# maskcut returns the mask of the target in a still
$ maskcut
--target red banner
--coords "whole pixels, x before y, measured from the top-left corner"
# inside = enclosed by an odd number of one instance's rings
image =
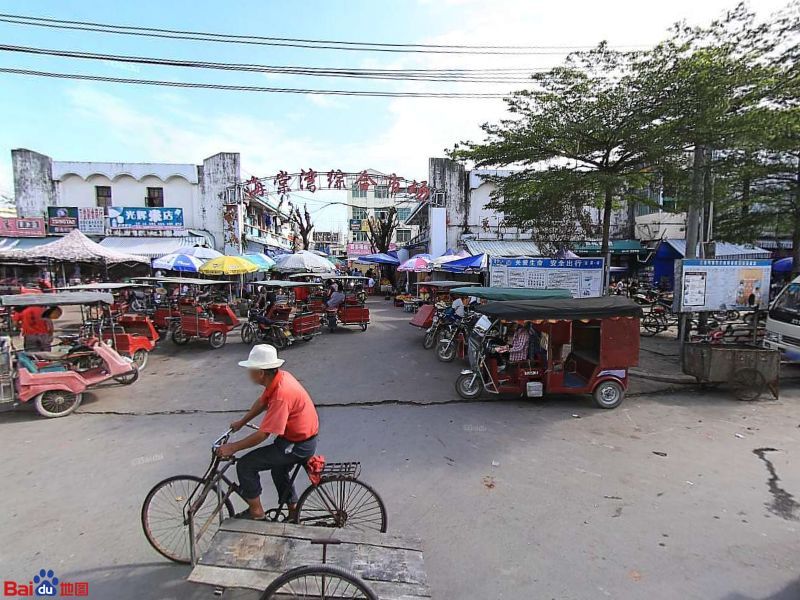
[[[40,217],[20,218],[15,217],[13,218],[0,218],[0,236],[5,237],[46,237],[46,230],[45,219]]]

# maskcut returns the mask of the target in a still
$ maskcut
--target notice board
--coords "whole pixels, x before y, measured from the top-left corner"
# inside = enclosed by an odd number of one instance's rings
[[[544,258],[491,258],[489,262],[490,272],[490,286],[541,289],[568,289],[574,298],[602,296],[604,267],[604,258],[582,258],[566,259]]]
[[[677,312],[700,312],[752,308],[766,309],[768,304],[771,268],[771,261],[767,259],[686,259],[676,262],[674,308]]]

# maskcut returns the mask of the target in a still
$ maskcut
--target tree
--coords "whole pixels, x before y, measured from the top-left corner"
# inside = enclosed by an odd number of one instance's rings
[[[396,207],[392,206],[378,216],[367,220],[368,228],[368,238],[373,252],[385,253],[389,251],[392,238],[395,230],[399,224]]]
[[[302,214],[297,206],[290,208],[290,214],[291,222],[296,226],[297,230],[300,235],[302,243],[302,250],[309,250],[311,240],[310,235],[314,227],[306,204]]]
[[[592,51],[571,54],[562,66],[532,76],[532,89],[515,92],[505,100],[512,117],[497,124],[482,124],[486,137],[483,143],[461,142],[450,153],[454,158],[471,161],[478,167],[520,167],[508,176],[491,178],[497,186],[490,207],[503,212],[508,222],[531,230],[535,241],[545,249],[551,250],[571,240],[590,236],[587,206],[599,206],[602,211],[602,253],[608,253],[611,216],[615,201],[623,198],[632,190],[644,187],[656,173],[655,168],[669,144],[669,138],[657,138],[664,130],[656,126],[662,110],[658,103],[661,98],[631,72],[632,55],[615,51],[602,44]]]

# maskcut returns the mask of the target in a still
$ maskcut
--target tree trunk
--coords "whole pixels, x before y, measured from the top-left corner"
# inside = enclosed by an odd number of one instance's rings
[[[686,240],[686,247],[685,258],[697,258],[697,245],[699,237],[700,212],[703,206],[704,186],[704,159],[705,151],[702,145],[696,144],[694,150],[693,155],[691,195],[687,213]]]
[[[613,203],[613,197],[614,191],[611,186],[607,186],[605,190],[603,209],[602,236],[601,254],[604,256],[609,253],[610,245],[610,226]]]

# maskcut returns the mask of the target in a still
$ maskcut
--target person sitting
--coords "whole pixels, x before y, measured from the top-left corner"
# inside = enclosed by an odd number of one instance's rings
[[[456,296],[452,302],[451,306],[455,314],[459,319],[463,319],[465,315],[465,305],[462,296]]]
[[[328,299],[325,303],[326,307],[330,310],[334,310],[338,308],[345,300],[345,294],[338,290],[338,286],[334,283],[331,287],[332,289],[331,293]]]
[[[530,334],[525,326],[514,323],[509,326],[507,334],[507,345],[498,347],[494,350],[501,354],[507,353],[508,357],[504,364],[500,365],[499,370],[505,370],[510,366],[527,360],[530,341]]]

